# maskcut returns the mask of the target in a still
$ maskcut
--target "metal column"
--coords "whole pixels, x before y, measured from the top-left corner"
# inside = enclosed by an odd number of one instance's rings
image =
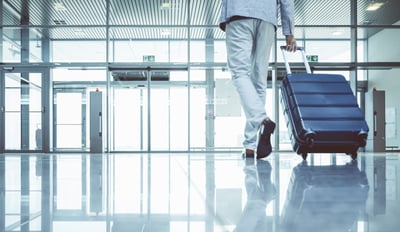
[[[357,75],[357,65],[358,61],[357,52],[357,44],[358,30],[357,23],[358,25],[357,18],[357,1],[350,1],[351,13],[350,11],[351,23],[351,60],[354,64],[354,69],[350,71],[350,85],[354,95],[357,97],[357,82],[358,78]]]
[[[90,212],[94,212],[94,213],[98,214],[103,211],[103,158],[102,154],[93,154],[91,155],[90,156]]]
[[[41,176],[41,187],[42,191],[41,198],[42,196],[41,207],[42,211],[41,212],[41,232],[49,232],[53,231],[53,203],[53,198],[54,196],[53,191],[54,187],[52,183],[53,183],[53,158],[49,155],[43,156],[37,158],[41,160],[42,165]]]
[[[29,150],[30,148],[29,140],[30,122],[30,108],[29,103],[30,93],[29,72],[21,72],[21,82],[20,80],[21,88],[21,145],[20,150]],[[28,64],[30,55],[30,37],[29,39],[30,34],[28,28],[21,28],[21,53],[20,62],[23,64]],[[28,9],[29,5],[29,1],[23,1],[21,8],[21,19],[20,21],[21,25],[29,25],[29,11]]]
[[[0,231],[5,231],[5,156],[1,154],[0,155]]]
[[[26,232],[30,231],[30,177],[30,156],[21,156],[20,161],[21,169],[20,173],[21,187],[21,196],[20,215],[20,219],[21,227],[20,231],[26,231]]]
[[[366,104],[366,112],[365,116],[369,127],[369,133],[366,148],[367,151],[378,152],[384,152],[386,149],[386,133],[385,117],[386,119],[385,112],[386,108],[385,107],[385,91],[371,91],[366,94],[368,104]]]
[[[103,151],[103,121],[102,98],[102,92],[100,91],[96,91],[94,92],[90,92],[90,152],[93,153],[102,153]]]
[[[103,211],[103,159],[102,154],[104,149],[103,144],[103,128],[102,91],[96,91],[94,92],[90,92],[90,152],[95,154],[90,155],[90,211],[97,214]]]
[[[52,81],[50,73],[50,68],[46,68],[42,73],[42,123],[41,121],[42,127],[42,151],[45,153],[50,153],[52,149],[52,134],[53,110],[53,96]],[[44,62],[49,62],[50,60],[49,56],[50,52],[50,40],[47,38],[42,38],[41,46],[42,48],[42,58]]]
[[[4,72],[2,71],[0,71],[0,154],[2,154],[4,152],[5,148],[5,83]]]
[[[4,74],[2,70],[0,70],[0,154],[4,152],[4,148],[5,148],[4,144],[5,140],[4,136],[4,132],[5,124],[4,126],[5,121],[4,112],[4,97],[5,93],[4,88],[5,90],[3,74],[4,76]],[[2,62],[3,58],[3,30],[4,29],[0,28],[0,59]],[[3,24],[3,10],[0,10],[0,22],[2,26]],[[0,1],[0,9],[3,9],[4,1]],[[2,229],[1,224],[1,211],[0,211],[0,230]],[[0,183],[0,192],[1,190],[1,181]],[[1,164],[1,159],[0,161],[0,166]],[[0,209],[1,210],[1,206],[2,207],[1,205]]]

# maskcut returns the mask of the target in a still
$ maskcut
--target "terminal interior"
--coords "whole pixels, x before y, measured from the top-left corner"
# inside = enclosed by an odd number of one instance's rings
[[[2,0],[0,7],[0,231],[44,231],[48,232],[81,231],[155,231],[207,231],[326,231],[393,232],[399,229],[400,171],[400,106],[399,102],[400,50],[397,39],[400,35],[399,1],[395,0],[319,0],[295,0],[295,34],[298,45],[304,47],[312,72],[320,74],[340,74],[346,78],[365,117],[369,130],[366,146],[359,149],[356,159],[344,153],[310,153],[305,159],[294,151],[281,103],[280,87],[286,71],[280,48],[285,42],[281,26],[277,27],[275,42],[270,57],[266,108],[277,127],[272,137],[273,153],[265,159],[242,159],[242,142],[245,117],[233,85],[226,60],[225,33],[218,28],[221,0],[150,0]],[[297,52],[288,56],[293,73],[305,72],[302,58]]]

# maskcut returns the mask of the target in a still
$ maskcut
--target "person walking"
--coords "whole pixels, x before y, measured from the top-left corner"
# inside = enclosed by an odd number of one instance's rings
[[[274,132],[276,125],[269,117],[265,109],[267,81],[269,60],[271,48],[274,40],[278,22],[278,11],[280,8],[281,18],[282,30],[286,40],[287,51],[296,52],[296,41],[294,35],[294,0],[222,0],[222,6],[219,26],[226,34],[226,40],[228,67],[231,73],[233,84],[238,92],[246,119],[243,144],[244,150],[243,157],[255,157],[259,159],[266,157],[272,152],[272,146],[270,140],[271,134]]]

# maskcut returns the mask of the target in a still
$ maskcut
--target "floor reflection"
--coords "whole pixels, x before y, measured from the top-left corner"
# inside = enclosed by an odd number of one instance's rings
[[[85,231],[102,232],[149,231],[156,232],[179,231],[189,232],[262,231],[282,232],[293,231],[322,231],[387,232],[398,231],[400,223],[397,219],[399,212],[400,161],[398,153],[361,153],[357,161],[352,161],[349,156],[338,154],[311,154],[306,162],[292,152],[273,154],[265,160],[243,159],[237,153],[194,154],[0,154],[0,231],[39,231],[50,232]]]
[[[267,204],[271,202],[275,196],[276,192],[275,186],[272,184],[271,177],[272,168],[270,162],[267,160],[261,160],[247,159],[243,162],[245,163],[243,170],[245,174],[245,188],[247,196],[246,202],[241,216],[234,231],[237,232],[248,232],[267,231],[268,223],[266,212]]]
[[[304,161],[293,168],[283,212],[281,217],[282,225],[282,231],[330,231],[334,232],[339,231],[357,231],[357,221],[362,220],[366,212],[366,200],[368,196],[369,186],[365,171],[360,171],[355,160],[343,165],[309,165]]]

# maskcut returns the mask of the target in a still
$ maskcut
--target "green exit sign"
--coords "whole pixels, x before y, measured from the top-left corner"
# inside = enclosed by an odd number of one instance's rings
[[[155,56],[153,55],[144,55],[143,58],[143,62],[155,62]]]
[[[318,62],[318,55],[307,55],[307,60],[310,62]]]

